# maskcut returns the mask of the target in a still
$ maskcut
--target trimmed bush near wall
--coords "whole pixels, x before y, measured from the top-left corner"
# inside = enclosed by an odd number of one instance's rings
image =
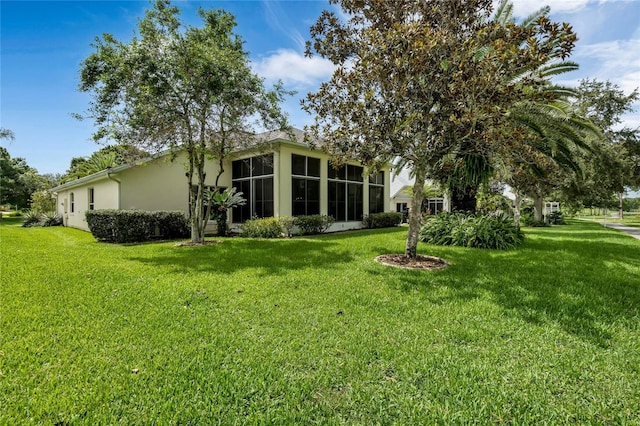
[[[379,228],[394,227],[400,225],[403,217],[402,213],[396,212],[387,212],[383,213],[373,213],[364,217],[363,224],[365,228]]]
[[[325,233],[334,222],[333,216],[324,215],[307,215],[309,216],[287,217],[282,217],[256,218],[246,221],[240,228],[243,237],[254,238],[268,238],[291,237],[297,227],[298,235],[309,235]]]
[[[515,248],[522,242],[523,236],[515,226],[512,218],[505,216],[479,215],[469,215],[458,213],[442,213],[438,215],[427,217],[420,231],[419,239],[423,242],[436,245],[445,245],[506,250]]]
[[[332,216],[324,215],[307,215],[305,216],[298,216],[296,219],[296,225],[297,225],[299,234],[303,235],[307,235],[320,234],[326,232],[331,226],[334,222],[334,218]]]
[[[90,231],[96,239],[107,242],[124,243],[148,241],[154,238],[186,238],[189,234],[189,228],[187,218],[183,212],[173,211],[155,211],[121,210],[106,209],[102,210],[91,210],[86,212],[86,218]]]
[[[283,228],[278,218],[272,217],[267,218],[255,218],[247,221],[241,225],[242,236],[249,238],[277,238],[283,236]]]

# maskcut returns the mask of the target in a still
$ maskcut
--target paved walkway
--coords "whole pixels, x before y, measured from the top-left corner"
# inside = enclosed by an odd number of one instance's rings
[[[615,223],[605,222],[600,222],[600,224],[606,227],[616,229],[626,233],[631,236],[635,238],[640,240],[640,228],[627,226]]]

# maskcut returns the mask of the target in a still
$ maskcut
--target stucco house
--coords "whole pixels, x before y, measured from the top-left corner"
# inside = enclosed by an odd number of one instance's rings
[[[398,174],[392,173],[390,187],[391,196],[390,205],[391,210],[394,211],[406,213],[411,205],[413,182],[407,169],[403,169]],[[450,199],[446,193],[440,196],[434,197],[427,196],[423,203],[423,209],[430,214],[436,214],[450,211]],[[427,180],[424,184],[433,185],[432,180]]]
[[[361,163],[351,162],[337,169],[332,167],[329,156],[321,151],[309,148],[303,141],[304,133],[295,128],[292,132],[269,132],[261,135],[269,149],[239,151],[226,159],[219,183],[220,187],[236,187],[248,201],[245,206],[233,209],[228,219],[231,227],[235,227],[253,217],[290,216],[324,214],[333,216],[335,221],[329,232],[361,228],[363,217],[371,213],[390,211],[390,175],[388,166],[371,177]],[[55,187],[51,191],[57,199],[57,211],[63,218],[65,226],[88,230],[84,214],[88,209],[181,210],[187,212],[189,192],[185,172],[186,154],[174,156],[163,154],[134,165],[124,165],[102,171]],[[206,184],[213,186],[218,170],[217,162],[209,160],[206,164]],[[208,230],[214,231],[215,223],[210,222]]]

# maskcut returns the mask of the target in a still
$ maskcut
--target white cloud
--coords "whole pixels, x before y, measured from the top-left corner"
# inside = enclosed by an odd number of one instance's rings
[[[640,39],[634,39],[630,40],[618,40],[586,45],[579,48],[576,52],[577,56],[590,58],[596,61],[593,65],[593,74],[588,77],[600,79],[601,80],[609,80],[617,85],[626,93],[630,93],[640,85]]]
[[[302,89],[319,84],[321,81],[328,80],[332,74],[335,68],[331,62],[318,56],[314,56],[309,58],[293,50],[287,49],[279,49],[269,56],[261,58],[253,63],[253,67],[256,73],[268,81],[273,81],[282,80],[286,87],[293,86],[294,89]]]
[[[520,18],[524,18],[537,11],[541,8],[548,5],[551,9],[551,13],[570,13],[578,11],[586,7],[590,4],[601,4],[617,0],[534,0],[513,0],[514,8],[514,15]],[[497,5],[498,0],[494,1]]]

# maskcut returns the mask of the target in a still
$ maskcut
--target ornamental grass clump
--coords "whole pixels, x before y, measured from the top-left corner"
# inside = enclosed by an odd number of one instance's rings
[[[445,213],[434,216],[428,216],[421,228],[419,237],[420,241],[430,244],[448,246],[459,246],[473,248],[481,248],[507,250],[517,247],[523,240],[523,236],[513,223],[512,219],[506,216],[480,215],[471,215],[459,213]]]

